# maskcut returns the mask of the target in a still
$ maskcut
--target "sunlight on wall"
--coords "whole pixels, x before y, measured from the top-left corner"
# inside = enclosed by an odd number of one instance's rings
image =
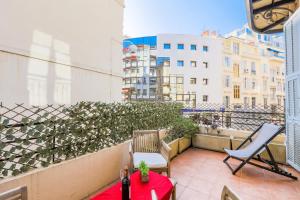
[[[54,102],[58,104],[70,104],[71,102],[71,68],[72,67],[63,65],[55,64],[55,76],[54,97]],[[58,40],[54,40],[53,44],[54,46],[55,56],[55,60],[58,62],[67,64],[71,64],[69,55],[70,51],[69,45],[63,42]]]
[[[70,56],[70,48],[68,44],[62,41],[53,38],[49,35],[40,31],[35,30],[33,34],[32,44],[30,50],[30,56],[40,58],[44,60],[30,59],[28,65],[28,80],[27,87],[29,94],[29,104],[39,106],[45,105],[50,103],[61,104],[71,104],[71,67],[66,65],[71,65]],[[53,56],[56,62],[64,64],[54,64],[48,62]]]
[[[29,105],[43,105],[47,104],[47,85],[48,67],[48,63],[44,61],[34,59],[30,59],[28,65],[28,77],[27,89],[29,93]],[[33,43],[30,49],[30,55],[34,57],[34,56],[38,56],[44,59],[49,59],[50,55],[50,51],[52,39],[50,35],[43,33],[39,31],[34,31],[33,36]]]

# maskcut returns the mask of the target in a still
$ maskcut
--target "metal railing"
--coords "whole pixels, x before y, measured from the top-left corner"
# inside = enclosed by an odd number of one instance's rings
[[[183,114],[188,116],[192,118],[196,122],[201,125],[206,125],[211,126],[214,128],[219,127],[236,129],[241,130],[247,130],[251,131],[256,129],[260,125],[267,122],[272,123],[283,125],[285,124],[285,111],[284,106],[276,105],[259,105],[251,106],[239,104],[234,104],[226,106],[218,104],[202,104],[197,106],[197,108],[188,108],[182,110]]]

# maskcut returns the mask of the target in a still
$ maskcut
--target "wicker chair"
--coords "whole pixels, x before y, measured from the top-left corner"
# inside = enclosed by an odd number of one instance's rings
[[[131,169],[136,170],[140,162],[143,161],[149,166],[150,170],[155,171],[160,173],[165,171],[170,178],[170,153],[171,149],[164,141],[160,140],[159,136],[159,132],[156,130],[137,130],[133,132],[133,140],[130,146]]]
[[[20,187],[1,193],[0,194],[0,200],[27,200],[27,187],[25,186],[21,187]]]

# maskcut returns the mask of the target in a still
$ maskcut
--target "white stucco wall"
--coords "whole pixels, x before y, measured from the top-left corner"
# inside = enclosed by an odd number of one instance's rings
[[[170,74],[183,75],[184,77],[184,93],[192,92],[196,92],[196,103],[198,104],[203,103],[203,95],[208,95],[208,103],[222,103],[223,98],[222,65],[222,59],[220,59],[222,55],[222,40],[219,38],[214,38],[202,37],[197,35],[165,34],[159,34],[157,37],[157,46],[156,55],[163,57],[170,57]],[[163,47],[164,43],[171,43],[171,49],[166,51]],[[184,67],[177,67],[177,60],[184,60]],[[190,46],[192,44],[197,44],[197,51],[191,51]],[[198,82],[194,85],[190,84],[190,78],[196,78]],[[184,50],[177,50],[177,44],[184,44]],[[197,67],[190,67],[190,61],[197,61]],[[208,46],[208,52],[202,52],[203,45]],[[208,85],[203,85],[203,78],[208,78]],[[203,62],[208,62],[208,69],[205,68]]]
[[[50,104],[72,104],[82,100],[89,101],[102,101],[106,102],[121,101],[122,69],[122,34],[123,12],[123,0],[63,0],[30,0],[26,1],[14,0],[2,0],[0,8],[0,101],[6,104],[21,103],[37,105]]]

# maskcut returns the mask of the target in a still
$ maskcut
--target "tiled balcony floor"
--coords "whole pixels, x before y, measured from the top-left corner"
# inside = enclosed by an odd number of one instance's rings
[[[247,165],[239,172],[234,177],[228,167],[222,162],[226,155],[222,153],[192,148],[173,159],[171,166],[171,176],[175,178],[178,182],[177,189],[177,199],[182,200],[208,200],[213,199],[220,200],[222,188],[225,184],[232,189],[242,200],[300,200],[300,180],[296,181],[264,170],[253,166]],[[300,173],[288,167],[283,167],[286,168],[300,179]],[[229,163],[236,167],[239,162],[230,159]]]

